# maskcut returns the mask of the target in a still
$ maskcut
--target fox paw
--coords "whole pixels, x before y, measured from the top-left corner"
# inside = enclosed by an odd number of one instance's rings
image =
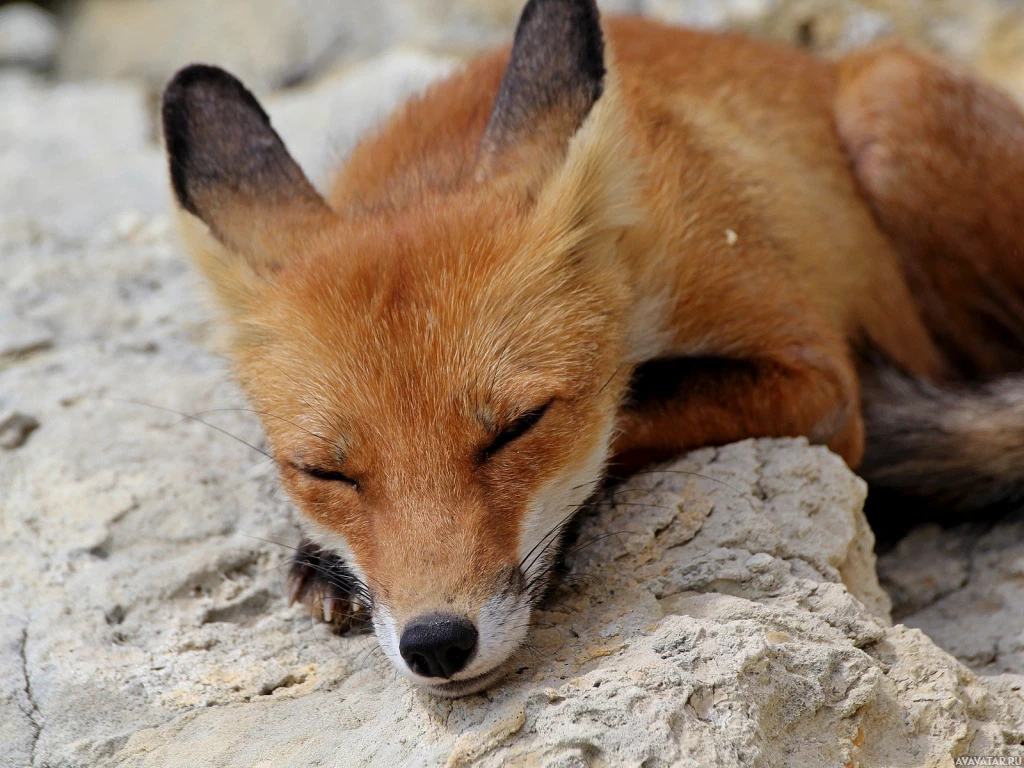
[[[336,555],[303,538],[292,560],[287,581],[287,595],[290,605],[300,601],[315,618],[330,624],[334,631],[340,633],[360,631],[368,626],[370,617],[370,608],[364,587],[346,567],[344,561]]]

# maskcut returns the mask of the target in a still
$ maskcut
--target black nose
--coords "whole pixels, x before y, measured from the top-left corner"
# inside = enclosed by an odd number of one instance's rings
[[[449,678],[464,668],[472,656],[477,644],[478,633],[473,623],[466,619],[450,615],[432,614],[417,618],[407,624],[402,634],[399,645],[400,654],[414,673],[426,677]]]

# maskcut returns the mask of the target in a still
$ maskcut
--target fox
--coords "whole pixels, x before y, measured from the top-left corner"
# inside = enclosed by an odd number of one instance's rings
[[[877,491],[966,514],[1024,496],[1024,335],[1024,117],[1010,96],[961,67],[893,43],[879,43],[834,59],[734,34],[689,30],[635,17],[601,18],[594,0],[528,0],[510,46],[482,54],[407,101],[351,151],[322,196],[294,161],[257,100],[234,76],[214,66],[194,64],[176,73],[163,94],[162,123],[170,180],[184,242],[221,308],[236,378],[261,419],[283,486],[302,515],[304,536],[292,562],[286,595],[340,631],[363,616],[398,673],[431,694],[452,698],[497,684],[527,635],[531,614],[549,588],[570,521],[605,484],[699,447],[761,437],[803,437],[838,454]]]

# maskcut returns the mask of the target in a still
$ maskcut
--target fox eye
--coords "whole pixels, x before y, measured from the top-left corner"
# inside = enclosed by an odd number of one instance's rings
[[[508,444],[522,436],[538,423],[550,406],[552,401],[549,401],[543,405],[525,413],[514,420],[498,433],[494,440],[481,452],[482,460],[486,461]]]
[[[300,471],[308,476],[322,481],[343,483],[357,490],[359,489],[359,482],[340,472],[312,466],[299,466]]]

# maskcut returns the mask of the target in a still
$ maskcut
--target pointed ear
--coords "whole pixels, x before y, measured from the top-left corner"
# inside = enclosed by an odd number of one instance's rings
[[[181,208],[204,222],[215,239],[257,271],[272,269],[296,249],[296,234],[308,235],[329,224],[334,215],[289,154],[258,102],[235,77],[216,67],[193,64],[177,73],[165,90],[162,108],[164,136],[174,194]]]
[[[516,32],[511,54],[490,119],[479,148],[477,178],[486,178],[518,164],[545,164],[564,153],[568,143],[602,94],[605,74],[603,38],[595,0],[529,0],[522,13]]]
[[[555,254],[571,263],[597,265],[609,263],[605,259],[617,259],[618,242],[625,232],[639,223],[643,216],[642,181],[643,171],[630,140],[626,112],[622,107],[620,88],[614,72],[607,77],[605,92],[582,126],[571,138],[560,165],[543,181],[532,216],[535,238],[532,250]]]

